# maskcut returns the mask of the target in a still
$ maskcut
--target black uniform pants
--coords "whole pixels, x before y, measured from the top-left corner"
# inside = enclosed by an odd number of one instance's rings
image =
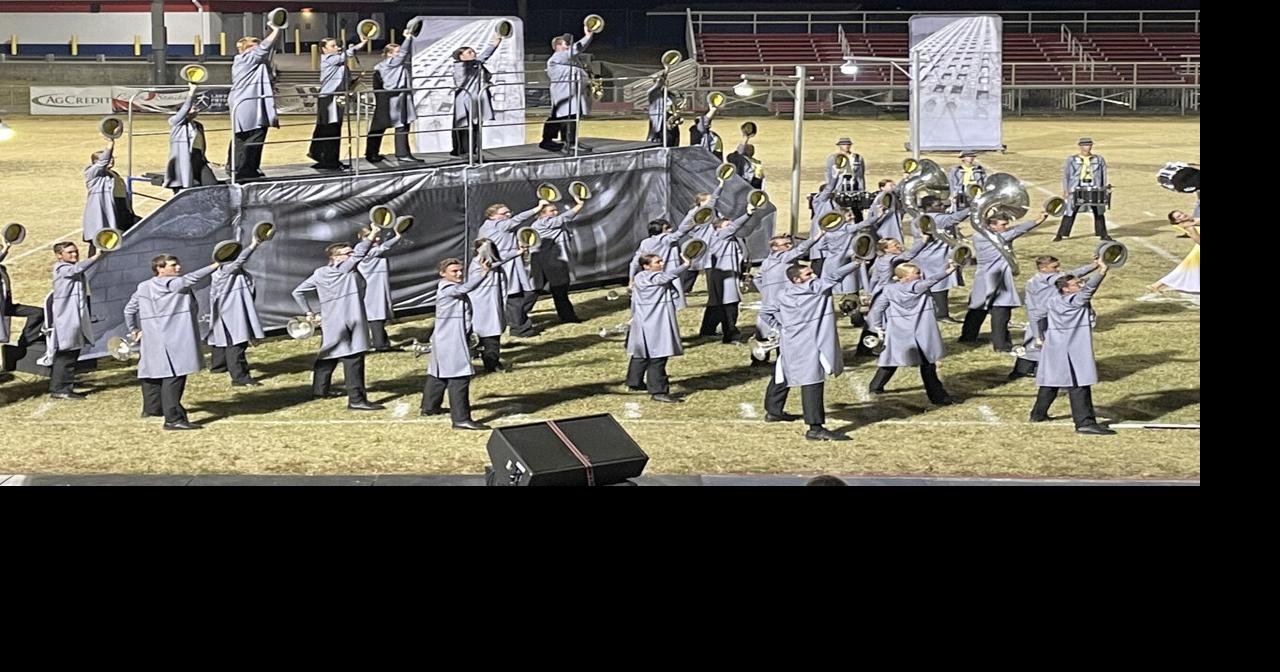
[[[469,399],[469,387],[471,380],[470,376],[458,377],[442,379],[428,374],[424,387],[423,398],[421,410],[430,413],[438,411],[442,406],[446,389],[449,397],[451,420],[455,423],[465,422],[471,420],[471,409]]]
[[[667,357],[647,358],[632,356],[629,363],[626,382],[629,387],[635,388],[645,386],[651,395],[664,394],[669,393],[669,379],[666,371]]]
[[[187,413],[181,402],[186,382],[186,376],[140,379],[143,397],[143,413],[150,416],[163,415],[165,424],[174,424],[188,421]]]
[[[801,393],[804,422],[812,428],[823,426],[825,422],[824,395],[824,383],[818,383],[801,386]],[[771,376],[765,394],[764,406],[767,414],[777,416],[783,415],[790,388],[783,384],[776,382],[775,376]]]
[[[313,395],[320,396],[326,396],[331,388],[332,377],[340,360],[344,370],[344,381],[349,403],[363,403],[367,401],[365,386],[365,353],[339,358],[317,359],[313,369]]]

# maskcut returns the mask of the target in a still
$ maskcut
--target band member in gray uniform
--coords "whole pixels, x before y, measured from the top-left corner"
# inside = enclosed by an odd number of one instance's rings
[[[853,189],[858,192],[865,191],[865,162],[861,155],[852,152],[852,140],[846,136],[837,140],[837,151],[827,157],[825,167],[825,176],[828,182],[834,182],[836,177],[843,174],[851,175]],[[838,156],[844,156],[849,163],[844,170],[838,169],[836,163]]]
[[[552,296],[560,323],[580,323],[569,297],[571,278],[568,247],[573,235],[566,227],[584,207],[584,202],[575,196],[575,205],[561,214],[554,204],[544,205],[533,225],[540,238],[538,249],[531,255],[531,272],[533,285],[539,288],[546,287]]]
[[[403,350],[391,345],[386,330],[386,323],[393,315],[391,292],[389,274],[389,262],[384,255],[401,240],[402,235],[391,229],[383,229],[381,233],[366,226],[360,230],[360,237],[376,240],[379,234],[383,239],[380,244],[373,246],[366,257],[359,262],[358,269],[365,280],[364,303],[371,334],[371,348],[376,352],[389,352]]]
[[[91,165],[84,170],[87,197],[82,220],[83,240],[88,242],[91,257],[95,249],[93,241],[99,230],[110,228],[126,231],[138,220],[129,203],[125,181],[114,169],[114,141],[110,141],[106,148],[91,155]]]
[[[670,222],[664,219],[657,219],[650,222],[648,228],[650,236],[641,242],[628,267],[632,284],[636,275],[644,270],[642,260],[645,255],[656,255],[662,258],[666,267],[675,268],[689,265],[681,262],[679,243],[694,227],[693,216],[699,208],[695,207],[688,212],[679,225],[673,230]],[[677,308],[687,308],[686,293],[683,281],[676,284],[678,295],[676,299]]]
[[[1073,421],[1077,433],[1102,435],[1115,434],[1115,430],[1098,425],[1092,399],[1091,386],[1099,381],[1094,357],[1092,333],[1096,317],[1091,305],[1091,299],[1104,279],[1108,269],[1104,263],[1098,262],[1098,273],[1086,281],[1069,275],[1058,278],[1054,283],[1058,293],[1049,300],[1047,307],[1048,328],[1045,333],[1040,365],[1036,375],[1036,382],[1040,387],[1030,418],[1030,422],[1042,422],[1050,419],[1048,412],[1060,389],[1065,387],[1070,400]]]
[[[558,36],[552,40],[553,53],[547,61],[546,70],[549,81],[552,106],[551,115],[544,124],[539,148],[550,151],[559,151],[574,144],[577,133],[577,118],[586,116],[590,109],[590,100],[585,87],[590,75],[580,56],[590,45],[594,33],[584,26],[584,37],[575,43],[571,34]],[[563,138],[563,144],[556,142],[557,137]]]
[[[790,283],[786,274],[789,267],[810,252],[826,233],[821,228],[815,228],[810,238],[796,245],[790,235],[773,236],[770,240],[770,255],[761,262],[756,283],[761,295],[761,308],[772,305],[778,293]],[[758,342],[768,341],[771,334],[769,326],[758,313],[756,325],[755,338]],[[767,353],[764,360],[751,359],[751,366],[765,366],[769,361]]]
[[[895,239],[901,242],[905,240],[901,225],[902,209],[901,200],[895,192],[897,185],[893,180],[883,179],[878,182],[878,191],[872,202],[869,212],[869,217],[876,230],[878,239]]]
[[[1028,320],[1023,339],[1024,354],[1016,359],[1013,371],[1009,375],[1010,379],[1034,376],[1037,370],[1040,357],[1044,332],[1047,328],[1047,307],[1051,299],[1057,295],[1056,280],[1064,275],[1058,258],[1045,255],[1036,258],[1037,272],[1025,284],[1025,308]],[[1070,271],[1068,275],[1081,278],[1097,269],[1097,259],[1089,265]]]
[[[935,315],[938,320],[958,324],[962,323],[949,315],[948,295],[950,288],[964,285],[959,269],[952,273],[944,273],[951,254],[951,247],[940,238],[930,238],[916,257],[915,262],[920,268],[924,277],[940,281],[936,284],[932,283],[931,295],[933,300]],[[969,210],[965,209],[952,213],[943,212],[946,206],[945,202],[934,196],[924,196],[921,201],[924,211],[933,218],[936,230],[943,231],[954,237],[958,235],[958,225],[969,217]]]
[[[159,255],[150,262],[154,277],[139,283],[124,310],[124,321],[133,342],[140,343],[140,358],[137,375],[140,381],[143,395],[143,417],[163,415],[165,430],[193,430],[201,427],[190,422],[181,402],[187,377],[203,368],[196,317],[198,306],[193,290],[218,268],[215,263],[183,276],[179,259],[171,255]]]
[[[992,317],[992,330],[991,343],[996,352],[1008,352],[1012,350],[1012,341],[1008,327],[1013,309],[1022,305],[1015,283],[1012,268],[996,246],[984,234],[974,234],[973,243],[977,265],[967,311],[958,342],[976,342],[982,325],[989,311]],[[1008,228],[1009,220],[999,216],[987,219],[987,226],[1011,248],[1015,240],[1043,223],[1049,216],[1043,211],[1037,220]]]
[[[961,209],[968,206],[970,199],[968,189],[975,184],[980,187],[984,184],[986,177],[986,172],[984,167],[976,163],[977,152],[971,151],[964,151],[959,155],[960,163],[949,171],[948,178],[953,210]]]
[[[1083,137],[1078,140],[1079,154],[1068,157],[1063,168],[1063,197],[1067,204],[1054,243],[1070,235],[1078,211],[1089,210],[1093,213],[1095,234],[1102,240],[1112,240],[1106,228],[1105,211],[1104,206],[1080,206],[1073,197],[1078,188],[1106,189],[1108,185],[1106,160],[1099,155],[1092,154],[1093,140],[1087,137]]]
[[[177,193],[184,188],[213,185],[218,182],[206,158],[207,145],[203,126],[197,119],[199,111],[196,106],[197,84],[190,83],[188,95],[182,106],[169,118],[170,134],[170,150],[164,186]]]
[[[366,144],[365,159],[372,163],[382,162],[386,158],[380,152],[384,131],[389,128],[395,128],[395,156],[401,162],[423,162],[412,155],[409,137],[412,123],[417,117],[411,86],[412,82],[411,64],[414,35],[407,31],[401,44],[387,44],[383,49],[383,58],[374,68],[375,109]]]
[[[90,311],[90,291],[86,273],[102,256],[91,256],[81,262],[77,246],[70,242],[59,242],[52,247],[57,260],[53,269],[52,293],[49,302],[53,330],[46,338],[46,354],[42,361],[51,367],[50,389],[52,398],[67,400],[83,400],[85,396],[74,391],[74,369],[81,349],[94,343],[95,338]]]
[[[511,367],[500,362],[501,335],[506,326],[505,302],[507,294],[507,278],[501,258],[490,258],[489,254],[496,251],[496,247],[487,237],[475,240],[475,254],[468,270],[471,276],[484,276],[480,285],[468,294],[472,309],[472,329],[479,341],[483,366],[487,372],[509,372]],[[489,273],[484,273],[486,266]]]
[[[719,198],[725,186],[725,182],[720,182],[712,193],[700,192],[696,194],[692,211],[705,207],[713,208],[716,215],[703,224],[694,224],[689,233],[689,237],[702,240],[709,249],[711,237],[715,223],[720,216],[717,206]],[[683,296],[690,294],[695,283],[699,272],[707,270],[710,259],[709,255],[704,254],[698,258],[693,260],[688,270],[683,274],[682,281]]]
[[[255,305],[254,277],[243,268],[260,243],[256,239],[231,262],[221,265],[213,272],[209,296],[210,306],[210,329],[207,341],[212,348],[211,372],[229,372],[233,386],[257,386],[261,384],[251,378],[246,352],[250,340],[265,338]]]
[[[683,263],[668,270],[661,256],[646,253],[641,259],[643,270],[634,277],[631,298],[632,317],[626,345],[630,360],[625,383],[633,390],[646,389],[654,401],[673,403],[683,401],[671,396],[666,368],[668,358],[684,354],[676,317],[678,290],[680,274],[686,269],[688,259],[682,259]]]
[[[805,437],[810,440],[850,440],[845,436],[825,429],[824,386],[826,377],[839,375],[844,369],[831,293],[842,277],[855,271],[855,263],[837,268],[831,265],[820,279],[815,278],[811,268],[799,265],[789,266],[786,272],[789,282],[778,291],[771,305],[762,307],[761,315],[769,331],[778,330],[780,343],[778,360],[765,393],[766,422],[793,421],[800,418],[783,412],[790,387],[800,387],[804,420],[808,427]]]
[[[453,54],[454,101],[453,106],[453,148],[450,153],[454,156],[478,155],[483,145],[481,134],[481,120],[490,121],[495,119],[490,83],[492,76],[486,65],[487,60],[495,53],[502,40],[501,35],[495,32],[486,48],[478,54],[472,47],[459,47]]]
[[[673,91],[666,88],[668,71],[664,69],[656,77],[654,83],[647,93],[649,125],[648,142],[660,143],[665,147],[679,147],[679,131],[678,124],[668,123],[676,119],[675,109],[677,105]]]
[[[954,402],[944,388],[937,374],[936,363],[945,356],[940,333],[936,320],[932,319],[930,302],[927,295],[934,286],[956,270],[955,264],[948,264],[944,273],[927,280],[922,278],[920,267],[912,263],[901,263],[893,272],[896,281],[884,286],[868,317],[868,322],[872,328],[880,333],[885,346],[880,355],[877,371],[868,386],[872,394],[884,394],[886,385],[900,366],[918,366],[929,401],[937,405],[950,405]]]
[[[320,95],[317,100],[317,117],[308,156],[317,162],[311,167],[319,169],[341,169],[350,167],[340,161],[340,140],[343,134],[342,125],[350,76],[346,61],[367,44],[367,40],[342,49],[334,38],[326,37],[321,42]]]
[[[44,323],[44,311],[39,307],[16,303],[13,301],[11,280],[6,268],[0,263],[0,346],[8,344],[11,337],[11,317],[26,317],[26,323],[16,344],[19,349],[25,348],[40,339]],[[3,262],[12,246],[9,242],[0,236],[0,262]]]
[[[745,214],[733,220],[726,218],[719,219],[709,237],[706,255],[709,259],[706,275],[708,296],[700,331],[701,336],[715,336],[717,324],[722,328],[723,343],[732,343],[741,339],[741,333],[736,326],[741,298],[740,293],[740,277],[744,253],[737,235],[740,230],[751,218],[756,209],[748,203]]]
[[[328,264],[317,269],[291,292],[295,302],[306,314],[307,320],[315,320],[317,316],[309,303],[308,293],[315,292],[319,297],[322,342],[313,370],[312,396],[317,399],[343,396],[341,392],[330,390],[332,375],[340,360],[343,365],[348,409],[362,411],[382,410],[383,405],[368,402],[365,389],[365,354],[369,346],[369,332],[361,286],[363,282],[358,272],[358,263],[366,257],[372,245],[371,237],[362,238],[354,247],[346,243],[331,244],[326,249]]]
[[[441,407],[447,389],[449,398],[452,428],[464,430],[486,430],[490,427],[472,420],[469,396],[469,385],[474,372],[472,365],[469,338],[472,331],[472,308],[469,295],[480,287],[489,272],[488,260],[479,260],[480,271],[463,282],[463,264],[460,259],[450,258],[441,262],[438,267],[442,279],[437,288],[435,323],[431,338],[432,349],[422,400],[421,415],[428,416],[444,413]]]
[[[718,107],[710,107],[707,112],[699,116],[689,130],[691,146],[702,146],[714,155],[718,159],[723,161],[723,142],[718,134],[711,130],[711,124],[719,109]]]
[[[263,176],[260,165],[268,127],[279,127],[269,66],[270,56],[280,29],[273,27],[264,40],[250,36],[239,39],[236,44],[238,53],[232,63],[232,80],[228,98],[234,136],[228,159],[228,171],[234,170],[237,179]]]
[[[550,203],[541,199],[535,207],[515,215],[508,206],[501,203],[491,204],[485,211],[486,220],[480,227],[476,236],[494,241],[500,258],[506,284],[506,321],[512,336],[529,337],[536,336],[538,332],[530,321],[529,313],[537,301],[537,293],[530,276],[530,270],[524,260],[524,249],[520,246],[516,232]]]

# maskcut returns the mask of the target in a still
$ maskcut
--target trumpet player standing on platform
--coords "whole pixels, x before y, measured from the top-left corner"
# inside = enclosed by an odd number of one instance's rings
[[[138,219],[131,209],[124,180],[114,169],[114,140],[110,140],[106,148],[91,155],[91,165],[84,170],[87,197],[82,219],[83,239],[89,245],[89,255],[93,256],[95,249],[94,240],[97,233],[103,229],[128,230]]]
[[[143,390],[143,417],[163,415],[165,430],[191,430],[201,428],[189,422],[186,412],[181,403],[187,376],[203,369],[196,316],[198,305],[194,293],[195,287],[214,272],[220,264],[215,263],[183,276],[178,258],[170,255],[159,255],[152,260],[151,267],[154,277],[139,284],[124,309],[125,324],[134,343],[140,342],[140,360],[137,374]]]
[[[322,336],[320,351],[313,368],[312,396],[317,399],[344,396],[330,389],[333,374],[340,360],[343,365],[348,409],[362,411],[382,410],[383,405],[368,402],[365,387],[365,354],[369,347],[369,330],[362,293],[362,280],[358,272],[358,265],[367,255],[372,245],[372,234],[361,239],[354,247],[345,243],[335,243],[326,248],[327,264],[319,268],[293,290],[292,296],[309,321],[319,320]],[[313,311],[308,299],[309,292],[315,292],[319,297],[320,314]]]
[[[663,258],[655,254],[642,255],[640,262],[643,269],[633,279],[631,297],[632,317],[626,345],[627,352],[631,357],[626,378],[627,386],[634,391],[647,390],[654,401],[673,403],[683,401],[671,396],[666,368],[668,358],[683,355],[677,317],[680,277],[687,268],[689,259],[682,257],[681,265],[667,269]]]
[[[878,331],[885,346],[879,357],[879,367],[870,384],[870,393],[879,394],[885,393],[885,386],[900,366],[918,366],[930,402],[937,405],[949,405],[953,403],[937,375],[936,363],[945,355],[937,322],[933,318],[928,295],[932,288],[956,270],[955,263],[948,264],[944,273],[927,280],[922,278],[920,267],[912,263],[902,263],[892,272],[897,280],[883,288],[868,317],[868,322],[874,331]]]
[[[464,283],[462,260],[450,257],[437,266],[441,276],[436,299],[435,327],[431,337],[432,348],[422,400],[421,415],[428,416],[444,413],[441,408],[446,390],[449,395],[452,428],[466,430],[485,430],[490,428],[472,419],[469,397],[469,385],[474,372],[471,362],[470,338],[473,313],[469,294],[480,288],[490,272],[489,260],[477,258],[480,273],[474,273]]]
[[[553,53],[547,61],[546,71],[550,82],[550,92],[552,103],[551,115],[544,124],[539,148],[549,151],[559,151],[573,146],[577,135],[577,118],[586,116],[590,109],[590,100],[586,90],[589,74],[579,55],[589,47],[594,34],[590,28],[584,25],[584,38],[574,43],[571,34],[558,36],[552,40]],[[558,136],[563,139],[563,143],[555,142]]]
[[[478,156],[483,144],[481,136],[482,120],[493,121],[495,117],[490,86],[492,75],[485,63],[495,53],[503,38],[495,31],[487,47],[478,54],[472,47],[460,47],[453,54],[453,71],[454,91],[453,114],[454,123],[452,156]]]
[[[232,65],[232,81],[228,97],[228,103],[232,117],[233,143],[229,149],[228,170],[234,169],[236,179],[263,177],[260,167],[268,127],[279,127],[273,87],[269,71],[269,59],[280,29],[273,27],[264,40],[247,35],[236,42],[237,52]]]

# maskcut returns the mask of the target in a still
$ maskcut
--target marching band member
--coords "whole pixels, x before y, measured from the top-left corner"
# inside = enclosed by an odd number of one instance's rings
[[[683,264],[667,269],[663,258],[655,254],[647,254],[640,257],[643,270],[634,277],[631,298],[632,317],[626,345],[630,359],[626,380],[628,387],[634,390],[646,389],[654,402],[677,403],[683,400],[671,396],[666,368],[668,358],[683,355],[683,350],[676,315],[678,309],[679,279],[688,264],[688,259],[682,257]]]
[[[793,263],[802,258],[824,237],[825,231],[815,227],[810,238],[796,245],[791,235],[780,235],[772,237],[769,242],[771,253],[761,263],[756,283],[761,295],[761,310],[774,304],[777,295],[790,281],[787,277],[787,270]],[[767,342],[770,337],[770,329],[760,313],[757,317],[755,339],[759,342]],[[763,361],[752,359],[751,366],[768,365],[768,353]]]
[[[410,89],[412,85],[411,61],[414,33],[406,31],[403,42],[398,45],[390,42],[383,48],[383,58],[374,68],[375,109],[366,142],[365,159],[374,164],[386,159],[380,152],[382,139],[386,129],[394,128],[395,135],[394,144],[397,161],[414,163],[423,162],[412,154],[409,136],[412,123],[418,118]]]
[[[77,246],[70,242],[58,242],[52,248],[57,260],[53,269],[52,295],[50,303],[53,331],[46,338],[47,350],[40,363],[49,365],[51,369],[50,389],[52,398],[66,400],[84,400],[85,396],[74,391],[74,370],[81,349],[94,343],[95,338],[90,311],[90,294],[86,272],[103,257],[93,255],[81,262]]]
[[[568,245],[572,235],[565,225],[572,221],[581,211],[586,203],[575,194],[575,205],[561,214],[556,205],[548,203],[542,206],[532,226],[540,238],[538,249],[531,256],[531,275],[535,288],[547,287],[553,299],[557,315],[561,323],[582,323],[581,319],[577,316],[569,296],[569,288],[571,281]]]
[[[243,267],[260,244],[256,238],[249,246],[244,247],[236,259],[229,263],[219,265],[212,275],[209,297],[210,305],[210,329],[207,341],[212,348],[211,372],[229,372],[233,386],[257,386],[261,384],[251,378],[246,356],[247,346],[251,340],[265,338],[255,306],[255,290],[253,277]]]
[[[114,171],[114,140],[110,140],[106,148],[91,155],[91,165],[84,170],[87,197],[82,219],[83,240],[88,243],[90,257],[94,255],[95,247],[93,241],[100,230],[109,228],[127,231],[138,219],[131,208],[127,195],[127,189],[123,178]]]
[[[197,87],[196,83],[190,83],[187,97],[183,104],[168,120],[170,128],[170,152],[167,166],[164,186],[173,190],[176,195],[181,189],[197,186],[217,185],[218,181],[209,165],[206,155],[207,147],[203,126],[197,119],[199,112],[195,104]]]
[[[453,68],[454,92],[453,113],[454,123],[452,156],[477,156],[483,146],[481,135],[482,120],[495,120],[490,83],[492,75],[486,66],[487,60],[493,56],[503,39],[499,33],[495,32],[486,48],[479,55],[472,47],[459,47],[453,54]]]
[[[1090,387],[1098,381],[1092,334],[1095,317],[1090,301],[1108,272],[1108,266],[1099,260],[1097,273],[1087,281],[1068,275],[1059,278],[1054,282],[1058,294],[1050,299],[1047,306],[1047,325],[1036,382],[1040,387],[1030,417],[1030,422],[1042,422],[1050,419],[1048,412],[1061,387],[1066,388],[1070,401],[1073,420],[1077,434],[1110,435],[1116,432],[1097,423]]]
[[[960,164],[951,169],[948,174],[949,187],[951,194],[952,210],[958,210],[967,207],[970,197],[968,191],[971,185],[983,186],[986,178],[986,172],[984,167],[976,163],[977,152],[971,151],[964,151],[959,156]]]
[[[472,309],[472,329],[478,338],[481,352],[481,359],[485,370],[490,373],[498,371],[507,372],[511,370],[509,365],[505,365],[500,361],[501,335],[507,324],[505,306],[508,282],[502,259],[491,259],[486,251],[496,252],[496,246],[487,237],[475,240],[477,254],[473,257],[469,270],[470,276],[484,276],[479,286],[468,294]],[[485,275],[485,266],[489,269]]]
[[[951,246],[941,236],[930,238],[923,249],[917,254],[915,261],[924,276],[939,282],[930,284],[935,314],[938,321],[944,321],[956,324],[962,323],[949,315],[948,297],[950,288],[963,285],[963,280],[958,269],[950,273],[944,273],[951,255]],[[925,196],[920,201],[926,214],[933,218],[936,231],[944,231],[952,237],[958,236],[958,225],[969,217],[969,210],[965,209],[952,213],[944,213],[946,204],[936,196]],[[918,229],[915,233],[917,238],[922,237],[914,220],[913,227]]]
[[[996,246],[984,235],[975,235],[972,240],[977,262],[977,267],[959,342],[976,342],[980,330],[989,310],[992,317],[992,345],[996,352],[1009,352],[1013,348],[1008,326],[1013,308],[1022,305],[1014,281],[1012,268]],[[1009,220],[1001,216],[988,217],[987,226],[1011,248],[1015,240],[1043,223],[1048,217],[1048,212],[1042,212],[1036,221],[1024,223],[1009,229]]]
[[[26,323],[17,342],[17,347],[22,349],[39,340],[44,324],[43,309],[33,306],[15,303],[13,299],[11,281],[6,268],[0,263],[0,346],[10,343],[11,317],[25,317]],[[10,242],[0,236],[0,262],[4,261],[11,247]]]
[[[269,71],[270,56],[280,29],[273,26],[265,39],[249,36],[240,38],[236,44],[237,52],[232,65],[232,81],[228,97],[228,103],[232,119],[233,141],[229,149],[228,170],[234,169],[236,179],[263,177],[260,167],[268,127],[280,128],[274,98],[274,90]]]
[[[701,336],[715,336],[717,324],[721,326],[724,344],[739,341],[742,334],[736,325],[740,300],[740,277],[744,252],[736,233],[750,220],[757,208],[748,203],[745,213],[736,219],[720,218],[710,236],[706,255],[709,259],[707,270],[708,297],[700,330]]]
[[[449,394],[450,411],[453,429],[486,430],[490,428],[472,419],[468,387],[474,373],[468,336],[472,333],[472,308],[469,295],[480,287],[488,275],[490,266],[487,260],[479,259],[480,272],[463,281],[463,262],[455,257],[441,261],[438,267],[441,277],[437,292],[435,326],[431,338],[432,349],[422,400],[421,415],[428,416],[444,413],[441,407],[446,389]]]
[[[1063,166],[1063,197],[1066,202],[1066,207],[1054,243],[1069,236],[1078,210],[1089,210],[1093,213],[1095,233],[1102,240],[1112,240],[1107,231],[1103,206],[1081,206],[1075,201],[1074,193],[1082,187],[1089,188],[1104,189],[1108,186],[1106,161],[1099,155],[1092,154],[1093,140],[1084,136],[1078,140],[1079,153],[1068,158]]]
[[[1025,353],[1016,359],[1013,371],[1009,375],[1010,379],[1034,376],[1038,367],[1044,334],[1047,328],[1047,309],[1049,301],[1058,293],[1054,283],[1057,279],[1065,275],[1081,278],[1095,270],[1098,265],[1097,260],[1090,264],[1063,274],[1060,262],[1056,257],[1045,255],[1036,258],[1037,273],[1030,277],[1025,286],[1025,307],[1028,319],[1024,333],[1023,346]]]
[[[886,385],[900,366],[918,366],[929,401],[936,405],[949,405],[955,403],[946,391],[937,375],[936,364],[945,355],[937,322],[932,318],[930,301],[927,297],[934,287],[954,273],[957,267],[949,262],[944,272],[930,279],[922,279],[921,268],[914,263],[900,263],[893,272],[896,280],[883,288],[868,318],[870,326],[880,333],[885,346],[880,355],[877,371],[870,383],[870,393],[883,395]]]
[[[486,221],[479,228],[478,237],[492,240],[497,248],[506,287],[507,298],[505,308],[506,322],[513,337],[532,337],[538,334],[529,317],[529,313],[537,301],[537,292],[530,276],[530,270],[523,261],[523,250],[517,238],[517,231],[540,212],[549,202],[541,199],[535,207],[515,215],[504,203],[494,203],[485,210]]]
[[[573,145],[577,136],[577,118],[586,116],[590,109],[590,99],[586,91],[586,85],[589,79],[588,71],[580,56],[590,45],[594,35],[593,31],[584,24],[584,36],[575,43],[570,33],[558,36],[552,40],[553,53],[547,61],[546,70],[549,81],[552,106],[551,114],[543,126],[542,137],[539,147],[548,151],[558,152]],[[557,137],[561,137],[564,143],[557,143]]]
[[[402,234],[393,230],[384,229],[381,234],[383,239],[380,244],[373,246],[365,257],[358,263],[358,270],[365,280],[364,300],[365,310],[371,333],[371,349],[376,352],[389,352],[402,350],[402,348],[392,346],[386,331],[386,323],[393,315],[393,310],[389,274],[389,262],[384,255],[402,239]],[[359,237],[377,241],[379,231],[371,227],[365,227],[360,230]]]

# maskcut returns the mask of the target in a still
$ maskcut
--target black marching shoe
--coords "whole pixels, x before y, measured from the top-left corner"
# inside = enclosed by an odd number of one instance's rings
[[[51,394],[49,398],[63,400],[73,400],[78,401],[87,399],[86,395],[74,392],[60,392]]]
[[[313,393],[312,398],[314,400],[318,400],[343,397],[347,396],[344,391],[334,390],[330,390],[323,393],[317,394]]]
[[[366,156],[366,161],[370,163],[377,163],[385,161],[387,157],[380,154],[375,156]]]
[[[957,403],[954,399],[949,396],[947,396],[935,401],[930,399],[930,403],[940,406],[944,406],[953,405]]]
[[[545,140],[539,143],[539,148],[547,151],[556,152],[562,151],[566,146],[557,142]]]
[[[801,416],[788,413],[784,413],[780,415],[766,414],[764,422],[768,423],[785,422],[792,422],[801,419]]]
[[[650,397],[654,401],[665,403],[683,403],[683,400],[672,396],[668,394],[655,394]]]
[[[836,433],[824,428],[811,429],[806,432],[805,437],[808,440],[823,441],[850,441],[851,439],[845,435]]]
[[[348,410],[365,411],[373,411],[382,410],[386,407],[381,404],[373,403],[365,400],[363,401],[348,404]]]
[[[1047,415],[1038,415],[1034,413],[1029,415],[1029,422],[1035,423],[1046,422],[1051,420],[1051,416]]]
[[[1077,434],[1098,435],[1114,435],[1118,432],[1109,428],[1096,424],[1092,424],[1079,427],[1075,430]]]
[[[427,409],[423,409],[420,411],[420,415],[426,417],[441,415],[445,415],[446,411],[442,409],[429,410]]]
[[[146,419],[156,417],[163,417],[163,413],[149,413],[144,411],[140,413],[140,419]]]
[[[401,162],[418,163],[424,163],[426,160],[415,157],[411,155],[407,156],[400,156],[396,156],[397,161]]]
[[[166,423],[162,426],[164,430],[198,430],[203,428],[201,426],[185,421],[182,421],[174,423]]]
[[[452,428],[462,430],[487,430],[491,429],[490,427],[470,419],[465,421],[452,423]]]

